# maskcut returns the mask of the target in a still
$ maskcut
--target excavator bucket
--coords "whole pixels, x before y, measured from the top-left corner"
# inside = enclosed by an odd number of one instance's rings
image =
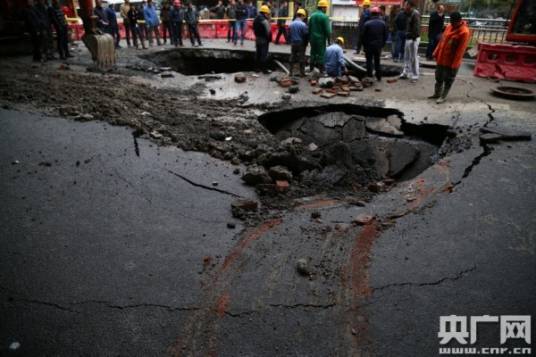
[[[84,43],[90,52],[93,60],[99,68],[104,69],[108,69],[112,67],[116,62],[116,56],[114,40],[112,36],[108,34],[86,34],[82,38],[83,43]]]

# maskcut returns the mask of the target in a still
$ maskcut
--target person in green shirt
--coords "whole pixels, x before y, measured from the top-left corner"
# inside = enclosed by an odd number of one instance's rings
[[[308,27],[309,29],[311,49],[310,54],[310,67],[312,71],[316,66],[322,73],[324,70],[324,56],[326,48],[326,43],[330,44],[331,30],[330,21],[326,13],[328,6],[328,0],[319,0],[316,11],[313,13],[309,19]]]

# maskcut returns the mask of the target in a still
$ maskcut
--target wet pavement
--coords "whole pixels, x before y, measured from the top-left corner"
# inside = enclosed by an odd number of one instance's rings
[[[58,118],[53,109],[49,117],[27,112],[36,109],[24,101],[14,105],[17,110],[0,110],[0,232],[4,248],[0,254],[0,351],[5,354],[12,341],[22,344],[12,355],[58,355],[291,356],[437,356],[439,345],[437,335],[440,315],[526,315],[535,313],[533,298],[536,292],[536,187],[536,147],[535,140],[479,145],[479,129],[484,126],[536,132],[533,116],[534,103],[508,101],[489,96],[490,82],[461,74],[450,102],[441,107],[424,100],[433,78],[425,73],[410,99],[403,81],[381,84],[382,92],[364,91],[353,97],[322,100],[308,92],[308,83],[300,83],[301,92],[283,107],[335,102],[374,105],[400,110],[409,124],[447,124],[462,141],[414,179],[399,182],[362,203],[351,196],[325,194],[288,201],[284,209],[270,208],[255,224],[234,219],[229,206],[236,198],[260,198],[233,172],[240,167],[200,152],[184,152],[164,141],[133,136],[134,130],[97,121],[79,122]],[[249,73],[246,84],[235,84],[231,74],[200,88],[197,79],[180,87],[196,86],[195,95],[210,99],[209,88],[226,88],[213,97],[234,98],[250,87],[249,100],[238,108],[274,101],[269,107],[253,107],[248,110],[259,115],[280,105],[281,89],[266,76]],[[148,76],[132,77],[132,81],[157,88],[172,88],[183,76],[166,79]],[[252,113],[233,120],[228,106],[220,108],[224,125],[247,125]],[[499,345],[493,329],[482,329],[483,344]],[[162,111],[150,117],[137,119],[167,134],[155,124]],[[364,225],[355,224],[356,217],[372,216]],[[255,131],[266,135],[255,120]],[[181,129],[181,121],[169,125]],[[116,117],[112,123],[125,123]]]

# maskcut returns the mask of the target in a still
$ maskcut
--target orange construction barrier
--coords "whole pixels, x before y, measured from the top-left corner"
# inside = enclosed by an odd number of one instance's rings
[[[495,78],[516,81],[534,83],[536,82],[536,47],[519,45],[497,44],[480,43],[478,46],[478,55],[474,71],[474,76],[489,78]]]

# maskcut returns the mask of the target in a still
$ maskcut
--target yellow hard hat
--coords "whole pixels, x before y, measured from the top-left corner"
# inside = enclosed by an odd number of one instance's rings
[[[337,36],[336,41],[342,43],[340,44],[344,45],[345,41],[343,37],[338,37]]]
[[[328,6],[328,1],[326,0],[319,0],[317,7],[322,8],[327,8]]]
[[[262,5],[259,10],[261,13],[270,14],[270,8],[266,5]]]
[[[307,14],[305,10],[305,9],[304,9],[301,8],[297,10],[296,14],[298,15],[307,16]]]
[[[369,0],[364,0],[362,6],[369,6],[371,5],[371,1]]]

